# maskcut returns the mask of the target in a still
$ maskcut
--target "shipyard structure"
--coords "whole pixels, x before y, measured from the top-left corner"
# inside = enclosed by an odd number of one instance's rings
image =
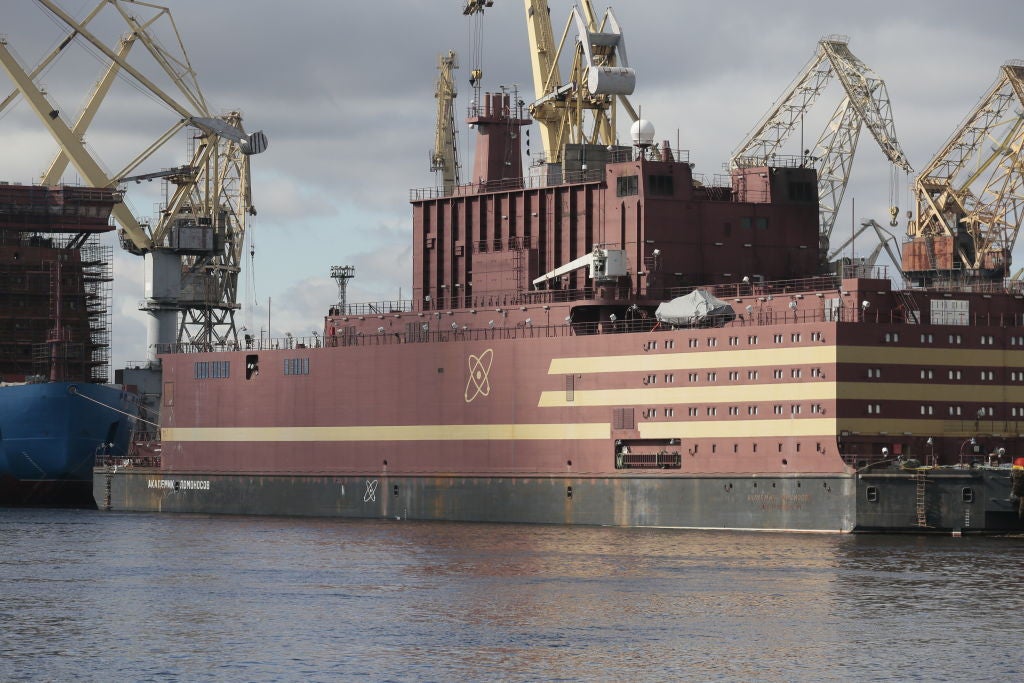
[[[99,235],[113,229],[108,223],[112,207],[119,199],[113,191],[82,187],[1,184],[0,189],[0,505],[92,505],[91,478],[96,454],[126,454],[131,423],[125,418],[136,410],[134,397],[117,387],[106,385],[109,373],[111,248],[100,245]]]

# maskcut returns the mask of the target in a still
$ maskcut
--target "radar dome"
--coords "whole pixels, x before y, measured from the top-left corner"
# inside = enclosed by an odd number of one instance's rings
[[[655,130],[653,125],[649,120],[641,119],[633,123],[631,130],[631,137],[634,145],[641,147],[648,147],[652,145],[654,140]]]

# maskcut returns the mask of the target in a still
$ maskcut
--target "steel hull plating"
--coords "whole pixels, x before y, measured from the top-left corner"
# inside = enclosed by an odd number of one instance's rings
[[[383,475],[318,477],[293,475],[253,476],[195,473],[170,474],[156,470],[132,469],[114,471],[108,468],[94,478],[94,495],[100,508],[121,510],[229,514],[249,514],[494,522],[846,532],[853,529],[852,499],[855,483],[851,477],[617,477],[399,477]]]
[[[96,453],[115,454],[126,454],[130,435],[130,419],[119,411],[130,413],[137,409],[134,397],[117,387],[85,383],[57,382],[51,383],[0,386],[0,505],[61,505],[80,506],[92,504],[91,483]]]

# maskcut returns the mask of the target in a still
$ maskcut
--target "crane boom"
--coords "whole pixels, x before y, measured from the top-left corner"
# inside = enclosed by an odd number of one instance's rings
[[[861,129],[865,124],[888,161],[908,173],[913,170],[901,148],[895,133],[891,105],[884,81],[852,53],[845,36],[829,36],[819,41],[815,53],[777,103],[760,121],[732,155],[731,166],[735,168],[769,165],[785,142],[798,127],[833,77],[837,79],[846,94],[818,139],[813,152],[801,149],[801,164],[814,166],[818,173],[819,227],[823,251],[827,250],[836,216],[847,186]]]
[[[434,149],[431,154],[430,170],[441,173],[444,192],[450,195],[459,183],[459,171],[456,130],[454,111],[454,101],[457,95],[453,71],[458,68],[457,55],[453,50],[439,56],[438,68],[440,72],[435,89],[435,98],[437,102],[437,112]]]

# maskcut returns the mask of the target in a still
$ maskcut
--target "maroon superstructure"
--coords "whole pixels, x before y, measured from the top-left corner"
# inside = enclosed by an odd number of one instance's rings
[[[582,297],[612,304],[616,301],[655,305],[679,287],[740,281],[744,277],[757,281],[805,278],[820,271],[815,172],[799,166],[739,169],[718,185],[695,180],[687,152],[579,145],[570,147],[574,160],[554,167],[542,164],[527,178],[498,175],[504,166],[493,159],[513,159],[512,168],[520,167],[518,128],[524,120],[510,109],[507,94],[487,96],[493,107],[477,154],[476,173],[490,172],[445,197],[432,190],[413,191],[413,307],[425,310],[494,306]],[[591,251],[596,245],[624,250],[630,273],[609,287],[594,289],[579,270],[551,282],[544,292],[530,291],[533,279]],[[504,121],[496,120],[497,101],[503,102]]]

